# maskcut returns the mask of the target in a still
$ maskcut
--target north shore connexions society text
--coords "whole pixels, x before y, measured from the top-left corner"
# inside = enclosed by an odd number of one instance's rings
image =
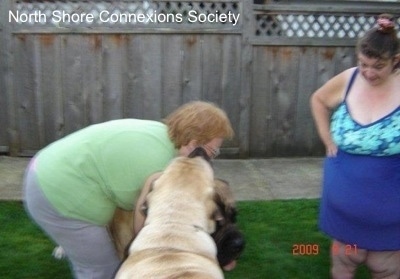
[[[50,15],[39,10],[29,12],[13,11],[9,10],[9,23],[13,22],[23,24],[45,24],[49,22],[55,24],[65,23],[68,24],[83,24],[103,23],[114,24],[118,23],[131,24],[142,23],[146,24],[155,23],[184,23],[185,21],[189,23],[207,23],[211,24],[216,23],[226,23],[235,26],[238,24],[240,18],[240,14],[236,14],[230,11],[224,12],[215,11],[215,12],[202,13],[194,10],[189,10],[186,14],[178,13],[159,13],[155,10],[147,13],[126,13],[122,12],[114,13],[106,10],[94,13],[81,13],[73,12],[73,13],[61,10],[53,10]]]

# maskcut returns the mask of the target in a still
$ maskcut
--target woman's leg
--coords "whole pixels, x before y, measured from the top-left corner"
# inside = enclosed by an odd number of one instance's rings
[[[367,255],[367,251],[362,249],[358,249],[355,251],[349,251],[349,246],[334,239],[331,246],[331,274],[333,279],[350,279],[354,277],[357,267],[366,260]]]
[[[99,279],[109,279],[113,277],[120,263],[116,250],[105,226],[99,226],[78,220],[66,218],[60,215],[48,201],[38,185],[34,170],[30,167],[25,175],[24,186],[24,198],[26,209],[29,213],[34,221],[49,235],[54,242],[63,247],[71,263],[75,278],[80,279],[94,278]]]
[[[367,256],[366,263],[367,267],[370,269],[373,279],[400,279],[400,251],[369,251]]]

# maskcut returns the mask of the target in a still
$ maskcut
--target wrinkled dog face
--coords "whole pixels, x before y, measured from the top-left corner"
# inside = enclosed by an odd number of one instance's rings
[[[217,220],[216,231],[211,235],[216,243],[218,252],[217,256],[220,266],[227,270],[234,268],[235,262],[244,250],[245,242],[243,235],[238,229],[235,224],[237,211],[236,213],[235,201],[228,183],[216,178],[215,182],[216,192],[215,201],[220,211],[221,216],[220,220]]]
[[[226,270],[230,270],[235,267],[236,261],[244,250],[245,242],[243,235],[236,226],[236,209],[234,196],[227,181],[219,179],[215,179],[215,189],[216,193],[214,199],[219,212],[219,217],[216,221],[216,229],[212,236],[216,244],[218,253],[217,256],[220,266]],[[201,147],[197,147],[188,157],[194,157],[198,156],[202,157],[211,164],[211,160],[206,151]]]

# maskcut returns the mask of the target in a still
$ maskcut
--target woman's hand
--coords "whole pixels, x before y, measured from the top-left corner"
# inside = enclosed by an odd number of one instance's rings
[[[326,156],[329,157],[336,157],[338,149],[336,145],[332,142],[330,143],[325,145],[326,151]]]

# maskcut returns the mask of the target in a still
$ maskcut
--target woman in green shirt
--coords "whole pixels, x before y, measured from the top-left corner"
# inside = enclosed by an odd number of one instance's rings
[[[234,136],[231,124],[224,111],[213,104],[200,101],[194,101],[181,106],[167,117],[163,123],[149,120],[129,119],[115,120],[93,125],[73,133],[49,145],[36,154],[27,169],[24,182],[24,198],[27,211],[45,232],[59,245],[63,247],[69,259],[76,278],[112,278],[120,263],[115,249],[106,227],[113,215],[116,207],[132,210],[142,187],[149,176],[164,169],[171,159],[177,156],[187,156],[197,147],[202,146],[208,153],[210,157],[215,157],[224,139]]]

